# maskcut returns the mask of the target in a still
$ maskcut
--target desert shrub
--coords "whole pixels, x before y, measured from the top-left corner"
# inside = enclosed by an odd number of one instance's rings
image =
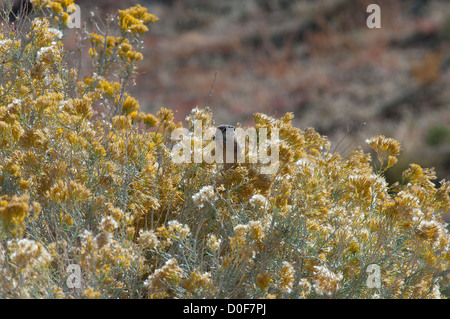
[[[173,112],[163,107],[155,115],[141,112],[139,102],[128,93],[139,62],[142,58],[142,36],[157,18],[139,5],[123,11],[109,20],[103,34],[86,31],[82,34],[92,61],[92,73],[81,79],[76,69],[68,67],[62,41],[72,1],[36,1],[34,15],[22,21],[20,26],[3,23],[0,39],[0,170],[0,297],[89,298],[391,298],[436,298],[447,284],[444,276],[449,260],[449,237],[441,214],[450,211],[450,182],[442,181],[436,189],[434,171],[413,164],[404,172],[402,182],[391,186],[386,183],[383,173],[396,162],[400,147],[397,141],[381,136],[367,140],[377,155],[375,160],[358,148],[346,157],[330,151],[330,142],[311,128],[301,130],[291,125],[291,112],[279,119],[260,113],[254,115],[255,127],[279,132],[279,160],[277,173],[265,175],[256,170],[259,164],[238,166],[225,171],[220,164],[194,163],[177,164],[173,161],[171,133],[183,124],[174,122]],[[193,121],[200,120],[204,129],[216,127],[210,109],[194,108],[185,121],[192,133]],[[68,285],[68,265],[77,265],[81,271],[80,286]],[[374,288],[367,284],[371,265],[380,266],[380,284]]]

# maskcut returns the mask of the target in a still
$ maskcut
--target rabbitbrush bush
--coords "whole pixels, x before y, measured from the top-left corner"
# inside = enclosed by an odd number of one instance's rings
[[[449,237],[441,214],[450,211],[450,182],[442,180],[438,188],[431,181],[435,178],[433,170],[411,164],[397,184],[387,185],[383,173],[397,161],[400,145],[394,140],[380,136],[367,140],[376,155],[376,160],[359,148],[346,157],[330,151],[329,141],[312,129],[301,130],[290,125],[293,115],[289,113],[278,119],[259,113],[254,115],[256,128],[279,129],[279,165],[276,174],[264,175],[246,164],[224,171],[219,164],[176,164],[172,159],[171,132],[179,126],[170,110],[163,108],[153,115],[142,112],[138,101],[128,93],[141,53],[143,35],[157,18],[140,5],[121,11],[107,22],[102,34],[79,29],[92,61],[92,73],[84,78],[67,65],[62,41],[72,1],[44,1],[34,0],[35,14],[17,27],[3,22],[0,38],[0,230],[0,297],[7,298],[276,298],[436,298],[447,285],[445,276],[449,260]],[[187,128],[196,120],[201,120],[204,128],[215,126],[210,110],[195,108],[186,119]],[[69,265],[77,265],[81,271],[79,286],[69,285]],[[378,265],[380,282],[374,287],[368,284],[369,265]]]

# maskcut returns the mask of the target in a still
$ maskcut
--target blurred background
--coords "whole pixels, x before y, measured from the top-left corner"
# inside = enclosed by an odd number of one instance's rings
[[[382,134],[400,141],[403,148],[399,163],[387,172],[388,181],[396,181],[411,162],[426,167],[435,167],[438,179],[450,179],[450,0],[398,0],[394,1],[362,0],[149,0],[134,1],[112,0],[75,0],[81,6],[82,21],[89,21],[89,16],[101,17],[139,2],[161,19],[151,26],[145,38],[144,60],[140,62],[136,82],[130,92],[139,100],[143,111],[156,112],[162,106],[176,111],[176,119],[181,122],[193,107],[207,105],[212,108],[216,124],[233,124],[252,125],[252,113],[261,112],[278,117],[288,112],[294,112],[294,124],[301,129],[311,126],[331,140],[333,150],[345,155],[359,146],[368,151],[365,139]],[[366,11],[369,4],[378,4],[381,9],[381,29],[369,29],[365,22],[369,15]],[[76,37],[71,37],[69,33],[64,40],[70,45]],[[79,66],[89,67],[87,60]]]

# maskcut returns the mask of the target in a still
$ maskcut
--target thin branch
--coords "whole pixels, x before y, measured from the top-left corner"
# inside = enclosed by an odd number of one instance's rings
[[[206,101],[204,107],[205,108],[207,107],[211,97],[213,93],[216,80],[217,74],[217,70],[214,75],[214,78]]]

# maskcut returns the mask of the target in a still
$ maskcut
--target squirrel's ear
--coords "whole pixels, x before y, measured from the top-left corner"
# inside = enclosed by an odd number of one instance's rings
[[[221,133],[225,133],[228,129],[233,129],[234,132],[235,128],[233,125],[223,124],[224,125],[219,125],[217,128],[223,132]]]

